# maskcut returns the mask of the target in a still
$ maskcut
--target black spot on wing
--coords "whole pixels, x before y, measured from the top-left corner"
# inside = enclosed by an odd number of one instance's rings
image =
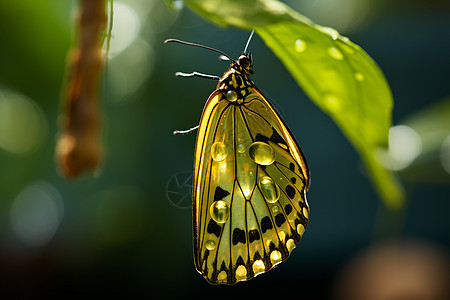
[[[267,216],[266,216],[261,219],[261,229],[264,234],[267,230],[269,230],[273,228],[273,227],[272,223],[269,217]]]
[[[289,204],[288,203],[285,207],[285,211],[288,216],[292,211],[292,206]]]
[[[272,127],[272,130],[273,132],[270,138],[271,141],[278,144],[282,144],[287,146],[287,144],[286,142],[280,134]]]
[[[287,185],[285,189],[286,193],[290,199],[293,199],[295,196],[296,191],[295,191],[294,187],[291,186],[291,185]]]
[[[242,256],[239,256],[237,260],[236,261],[236,266],[243,265],[245,266],[244,260],[243,260]]]
[[[307,220],[304,216],[297,212],[297,219],[295,219],[295,226],[298,226],[296,225],[301,224],[306,228],[306,227],[308,223],[308,218]]]
[[[214,197],[214,201],[222,200],[222,199],[230,194],[229,192],[223,189],[219,186],[217,186],[215,190]]]
[[[245,231],[238,228],[236,228],[233,230],[232,241],[233,245],[238,245],[236,244],[241,243],[245,244],[246,240],[246,238]]]
[[[272,127],[272,135],[269,137],[263,135],[259,133],[257,133],[255,137],[255,141],[258,141],[268,143],[268,141],[271,141],[277,144],[280,144],[287,145],[286,142],[280,134]]]
[[[220,268],[221,272],[223,270],[228,271],[228,268],[226,266],[225,261],[222,261]]]
[[[209,255],[209,251],[207,248],[204,253],[202,260],[201,258],[201,262],[202,262],[206,261]],[[205,272],[206,274],[208,270],[208,268],[207,264],[200,263],[201,267]]]
[[[256,251],[256,252],[253,258],[254,261],[258,260],[262,258],[259,252],[260,251]]]
[[[227,283],[231,283],[232,279],[230,275],[231,264],[230,266],[227,266],[225,263],[225,261],[222,261],[222,262],[219,269],[217,270],[216,268],[216,272],[213,272],[213,276],[214,281],[217,281],[218,274],[224,270],[227,276]],[[214,265],[214,260],[213,263]]]
[[[274,243],[271,241],[269,245],[269,250],[272,251],[277,249]]]
[[[256,240],[260,240],[260,234],[258,230],[256,229],[254,229],[249,231],[249,243],[251,243]]]
[[[294,184],[296,183],[296,179],[297,178],[293,177],[289,180]]]
[[[291,171],[295,171],[295,165],[292,163],[289,164],[289,168]]]
[[[309,208],[304,201],[300,200],[299,201],[299,205],[302,209],[305,208],[309,213]]]
[[[277,227],[281,227],[285,222],[286,220],[285,216],[281,213],[280,213],[275,216],[275,222],[277,226]]]
[[[267,143],[269,140],[269,138],[268,137],[263,135],[259,133],[257,133],[255,137],[255,142],[263,142]]]
[[[219,237],[221,233],[221,226],[220,226],[212,219],[210,219],[210,220],[207,227],[207,232],[211,234],[213,234],[217,237]]]

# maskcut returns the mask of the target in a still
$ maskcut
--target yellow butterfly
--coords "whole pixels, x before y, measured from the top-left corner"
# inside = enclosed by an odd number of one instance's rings
[[[255,85],[250,76],[253,72],[252,55],[246,51],[252,36],[252,32],[242,55],[236,60],[216,49],[201,45],[173,39],[166,40],[165,43],[173,42],[205,48],[219,53],[233,62],[222,77],[193,72],[188,74],[177,72],[178,76],[189,77],[194,76],[219,80],[216,90],[209,96],[203,111],[199,126],[186,131],[179,131],[174,133],[185,133],[198,129],[195,153],[195,161],[193,185],[193,213],[194,259],[197,271],[211,284],[232,284],[250,279],[273,268],[277,264],[287,259],[303,235],[309,219],[309,207],[305,196],[310,184],[310,175],[306,160],[296,140],[274,107]]]

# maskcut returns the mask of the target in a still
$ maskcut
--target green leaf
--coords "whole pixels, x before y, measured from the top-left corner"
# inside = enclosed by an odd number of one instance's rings
[[[221,0],[186,0],[185,4],[206,18],[219,25],[224,26],[232,26],[250,30],[256,27],[272,24],[284,21],[295,21],[307,24],[314,24],[309,19],[299,14],[283,3],[272,0]]]
[[[291,22],[282,22],[256,28],[258,34],[263,38],[267,45],[280,59],[308,96],[326,113],[333,119],[360,154],[366,165],[373,181],[378,191],[389,207],[396,208],[402,205],[403,199],[402,189],[391,172],[383,168],[376,160],[375,152],[378,147],[387,147],[388,141],[388,133],[391,126],[392,96],[388,85],[381,71],[371,58],[358,46],[341,36],[336,31],[316,26],[312,27],[301,23]]]
[[[393,101],[390,89],[380,69],[364,50],[333,29],[317,25],[281,2],[273,0],[254,0],[250,1],[234,0],[225,1],[217,0],[188,0],[184,2],[204,17],[222,26],[232,26],[248,29],[255,28],[268,47],[275,53],[311,100],[333,119],[361,156],[367,167],[372,180],[379,193],[387,206],[394,209],[402,206],[404,201],[403,189],[391,172],[383,168],[377,161],[375,155],[376,148],[387,148],[389,130],[391,126]]]

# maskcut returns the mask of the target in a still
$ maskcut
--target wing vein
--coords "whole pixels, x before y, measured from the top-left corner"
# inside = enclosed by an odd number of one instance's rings
[[[204,202],[204,194],[202,194],[200,206],[201,207],[201,211],[200,216],[205,215],[203,226],[203,230],[201,242],[199,249],[200,253],[198,254],[201,254],[201,250],[203,247],[205,240],[206,229],[206,225],[208,218],[207,219],[208,211],[207,213],[208,208],[203,206]],[[210,158],[209,161],[207,168],[209,168],[209,176],[207,184],[208,191],[207,192],[208,197],[209,197],[211,189],[211,174],[212,158]],[[220,120],[221,120],[225,112],[229,109],[230,105],[227,105],[222,111],[218,119],[217,124],[220,124]],[[212,141],[214,141],[217,133],[218,127],[217,125],[215,129],[214,128],[214,133],[212,137]],[[204,145],[202,145],[202,149],[205,149]],[[208,202],[207,198],[205,202]],[[206,209],[206,212],[202,210]],[[223,231],[224,230],[222,230],[221,235]],[[219,242],[220,244],[220,240],[219,238]],[[201,154],[204,155],[204,153]],[[206,143],[206,138],[205,141]]]

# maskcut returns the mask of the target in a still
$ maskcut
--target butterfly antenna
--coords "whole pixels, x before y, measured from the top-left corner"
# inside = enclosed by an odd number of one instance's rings
[[[206,49],[219,53],[235,63],[237,63],[235,60],[225,53],[217,49],[203,45],[189,42],[176,39],[168,39],[163,42],[165,43],[172,43],[170,42],[178,43],[186,45],[198,47]]]
[[[244,53],[247,53],[247,50],[250,42],[252,38],[255,31],[255,29],[253,29],[249,37],[244,50]]]

